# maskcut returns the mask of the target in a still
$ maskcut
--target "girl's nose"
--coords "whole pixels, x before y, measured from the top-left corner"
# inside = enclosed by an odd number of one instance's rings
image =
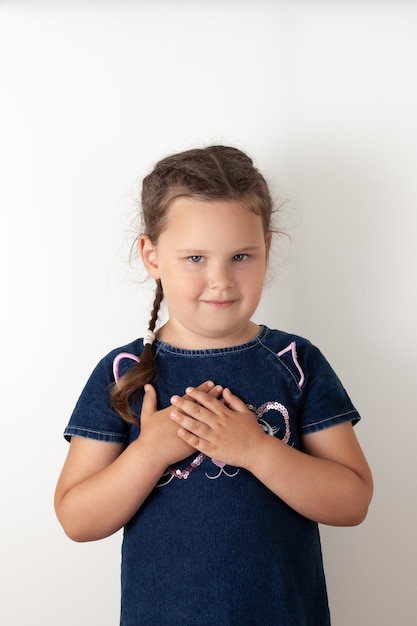
[[[211,288],[223,289],[232,286],[233,282],[233,278],[231,269],[228,265],[224,264],[217,264],[210,267],[209,280],[209,284]]]

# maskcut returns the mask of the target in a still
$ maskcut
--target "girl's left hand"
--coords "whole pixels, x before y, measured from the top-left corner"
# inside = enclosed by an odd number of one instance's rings
[[[252,459],[257,453],[257,449],[267,435],[259,425],[255,416],[239,398],[231,393],[227,388],[223,390],[222,398],[218,399],[190,386],[186,391],[186,397],[172,396],[171,401],[175,408],[170,412],[170,417],[181,426],[178,432],[178,436],[196,449],[210,457],[229,465],[244,468],[251,465]]]

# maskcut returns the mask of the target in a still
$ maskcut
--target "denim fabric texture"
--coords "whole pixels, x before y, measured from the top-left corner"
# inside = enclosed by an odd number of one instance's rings
[[[121,581],[121,626],[252,626],[327,626],[330,621],[318,525],[295,512],[248,472],[196,453],[166,471],[141,508],[124,529]],[[227,387],[244,401],[256,415],[260,428],[300,450],[303,435],[347,421],[358,422],[359,416],[339,379],[320,351],[306,339],[262,326],[259,335],[248,343],[230,348],[207,350],[183,350],[156,340],[153,346],[158,366],[155,384],[160,409],[168,406],[172,394],[182,395],[187,386],[195,386],[208,379]],[[140,339],[109,353],[95,368],[80,397],[64,434],[66,438],[81,436],[103,441],[129,443],[138,437],[140,427],[125,424],[109,404],[109,389],[113,381],[113,361],[120,352],[140,356],[144,343]],[[120,361],[120,376],[135,363],[127,357]],[[139,398],[134,409],[140,414],[141,402]]]

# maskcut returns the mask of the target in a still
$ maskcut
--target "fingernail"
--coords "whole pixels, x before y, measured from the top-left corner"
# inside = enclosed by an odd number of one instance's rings
[[[186,393],[191,393],[194,389],[194,387],[187,387],[185,390]]]
[[[173,395],[170,399],[171,403],[175,403],[178,400],[179,396],[177,395]]]

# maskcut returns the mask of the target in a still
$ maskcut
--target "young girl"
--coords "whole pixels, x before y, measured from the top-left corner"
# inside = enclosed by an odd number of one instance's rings
[[[213,146],[181,153],[162,159],[144,180],[142,196],[144,230],[138,241],[144,266],[157,285],[151,320],[143,338],[113,351],[98,363],[79,399],[64,435],[72,442],[57,486],[55,504],[59,519],[69,537],[79,542],[105,538],[124,526],[121,585],[122,589],[121,622],[122,626],[238,626],[243,625],[326,626],[330,621],[317,523],[352,526],[364,520],[371,497],[373,479],[352,427],[360,418],[336,375],[318,349],[301,337],[258,325],[250,320],[261,298],[273,228],[271,222],[273,207],[266,182],[247,155],[232,147]],[[168,321],[156,330],[159,307],[164,298],[168,309]]]

